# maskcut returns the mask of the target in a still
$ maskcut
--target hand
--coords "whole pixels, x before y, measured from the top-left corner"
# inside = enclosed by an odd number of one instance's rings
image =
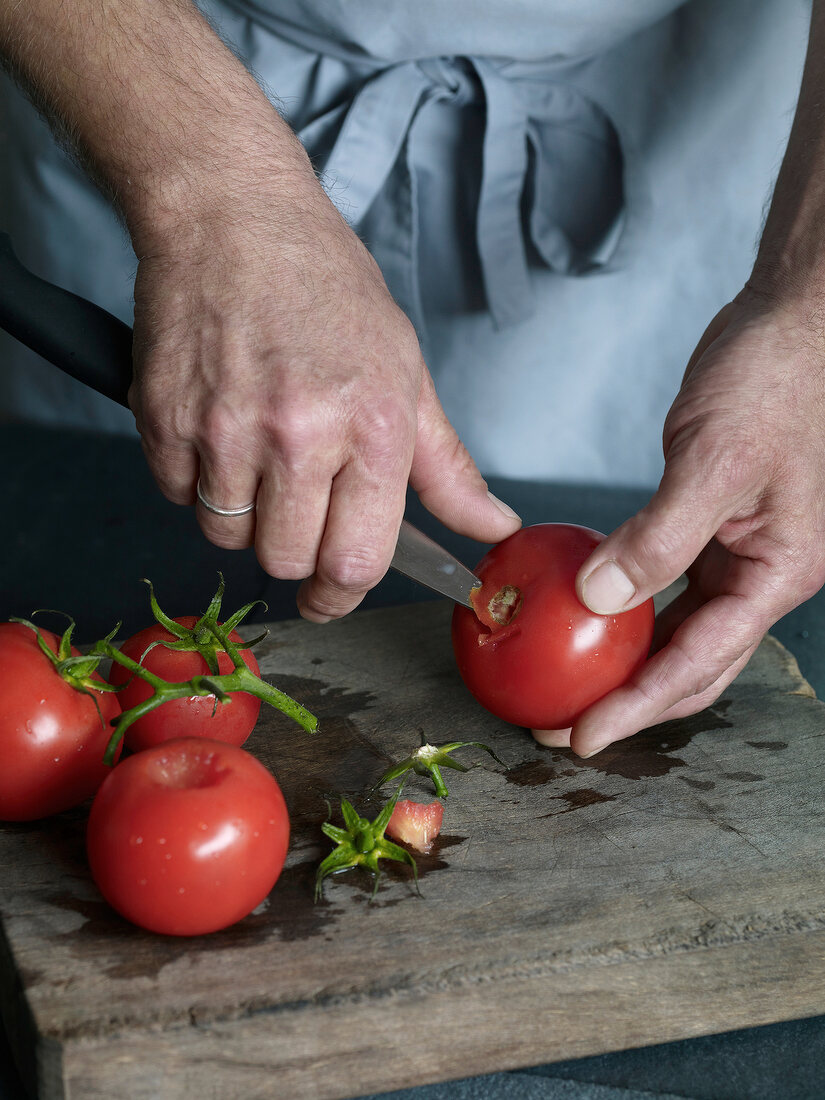
[[[371,256],[338,214],[309,170],[272,185],[273,174],[251,171],[228,205],[221,200],[143,245],[135,290],[135,380],[130,395],[148,462],[165,496],[180,504],[193,504],[198,477],[207,500],[228,509],[257,500],[256,512],[233,518],[216,516],[198,504],[198,522],[211,542],[230,549],[254,544],[260,564],[270,575],[285,579],[308,578],[299,591],[299,610],[316,622],[347,613],[386,572],[394,550],[409,481],[427,507],[452,529],[484,541],[499,541],[520,525],[516,515],[488,495],[485,483],[445,417],[424,364],[412,326],[393,301]]]
[[[778,618],[816,593],[825,581],[825,346],[807,310],[767,304],[747,288],[709,326],[691,360],[664,429],[665,471],[659,488],[649,504],[605,540],[581,569],[576,583],[581,600],[595,612],[612,613],[634,607],[687,572],[688,587],[658,618],[652,657],[630,681],[592,706],[569,731],[536,732],[540,741],[556,745],[567,743],[584,758],[655,723],[692,714],[711,704],[744,667],[762,637]]]

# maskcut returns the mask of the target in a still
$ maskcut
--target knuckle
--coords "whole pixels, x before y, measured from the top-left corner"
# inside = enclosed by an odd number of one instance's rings
[[[228,403],[218,402],[213,404],[202,413],[197,430],[199,443],[208,449],[218,453],[222,453],[229,449],[233,450],[237,448],[239,439],[244,437],[237,413]]]
[[[413,426],[411,414],[395,401],[385,400],[371,404],[358,414],[357,434],[359,441],[371,464],[384,466],[394,464],[400,451],[406,451],[413,437]]]
[[[377,547],[363,547],[359,550],[333,554],[324,561],[322,569],[323,575],[331,592],[362,592],[370,588],[380,580],[387,568]]]
[[[260,426],[262,435],[269,449],[276,454],[280,465],[291,475],[299,476],[317,467],[319,462],[326,464],[326,456],[335,449],[334,431],[327,415],[305,402],[291,402],[279,407],[270,406],[262,415]]]

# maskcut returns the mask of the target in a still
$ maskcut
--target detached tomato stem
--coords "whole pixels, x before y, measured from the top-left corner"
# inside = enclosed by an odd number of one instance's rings
[[[488,753],[497,762],[506,768],[504,763],[490,747],[479,741],[458,741],[437,745],[428,743],[422,730],[420,734],[422,744],[415,752],[389,769],[375,785],[375,789],[412,771],[423,777],[428,776],[432,779],[437,797],[446,798],[449,793],[440,769],[444,767],[462,772],[470,771],[470,767],[453,759],[451,754],[457,750],[469,747],[477,747]]]
[[[405,863],[412,866],[416,891],[420,895],[416,862],[411,854],[385,837],[385,832],[404,785],[403,781],[374,820],[361,817],[348,800],[341,798],[341,810],[345,828],[338,827],[328,821],[322,824],[323,833],[337,845],[321,863],[316,874],[315,902],[321,899],[324,879],[330,875],[357,866],[362,866],[374,876],[374,885],[370,900],[374,899],[377,892],[380,878],[379,859],[390,859]]]

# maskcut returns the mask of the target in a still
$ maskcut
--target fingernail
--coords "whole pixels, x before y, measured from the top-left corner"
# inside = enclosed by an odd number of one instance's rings
[[[593,757],[602,751],[609,746],[613,742],[609,742],[592,749],[589,753],[585,754],[579,754],[581,760],[587,760]]]
[[[611,560],[601,564],[586,577],[582,584],[582,598],[587,607],[595,613],[604,615],[618,613],[634,595],[636,590],[633,584],[618,564]]]
[[[521,518],[515,511],[488,490],[487,494],[489,498],[499,509],[506,517],[520,520]]]

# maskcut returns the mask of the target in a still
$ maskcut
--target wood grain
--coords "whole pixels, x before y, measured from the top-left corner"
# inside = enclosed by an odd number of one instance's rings
[[[294,834],[287,866],[266,904],[232,930],[183,941],[144,934],[109,911],[89,879],[83,852],[84,811],[0,830],[2,866],[0,977],[5,1018],[25,1073],[41,1097],[92,1100],[119,1095],[132,1099],[338,1098],[815,1014],[825,1010],[825,898],[823,781],[825,713],[787,651],[769,636],[740,677],[714,706],[697,716],[652,729],[587,761],[534,744],[528,734],[491,718],[468,696],[454,669],[449,640],[449,605],[435,602],[357,614],[321,628],[298,620],[277,624],[257,652],[265,676],[319,714],[320,731],[308,736],[275,712],[265,714],[248,745],[277,775],[290,806]],[[408,869],[389,867],[371,905],[372,882],[355,870],[328,881],[323,902],[312,904],[314,869],[329,847],[318,826],[342,793],[370,812],[369,789],[387,766],[417,746],[419,729],[432,741],[484,740],[504,759],[506,768],[467,750],[481,765],[465,775],[451,774],[442,836],[433,854],[419,859],[422,897],[415,896]],[[410,797],[431,801],[432,786],[417,776],[407,785]]]

